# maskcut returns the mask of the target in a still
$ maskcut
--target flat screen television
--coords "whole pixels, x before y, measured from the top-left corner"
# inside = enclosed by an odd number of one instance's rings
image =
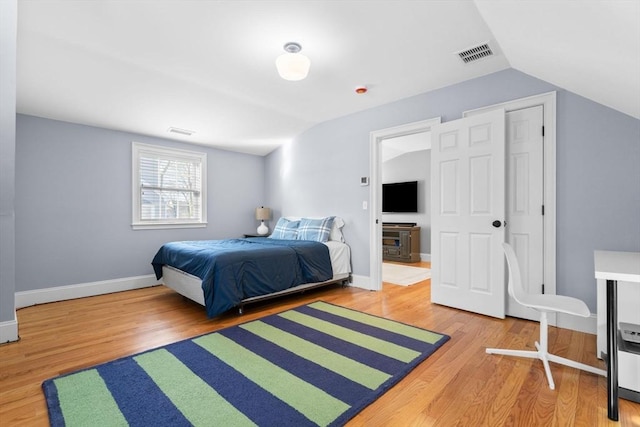
[[[408,182],[403,182],[382,184],[382,211],[385,213],[418,213],[418,181],[410,181]]]

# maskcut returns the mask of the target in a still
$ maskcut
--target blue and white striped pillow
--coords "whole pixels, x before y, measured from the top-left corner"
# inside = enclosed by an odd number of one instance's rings
[[[319,219],[302,218],[298,227],[297,240],[309,240],[321,242],[327,242],[329,238],[335,216],[331,216]]]
[[[280,218],[277,223],[272,233],[269,237],[273,239],[296,240],[297,238],[297,231],[300,221],[291,221],[284,218]]]

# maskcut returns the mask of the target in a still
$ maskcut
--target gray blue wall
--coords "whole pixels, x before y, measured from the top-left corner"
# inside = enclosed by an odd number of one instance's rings
[[[14,294],[15,288],[15,219],[14,212],[16,127],[15,121],[16,113],[16,64],[17,30],[17,0],[1,0],[0,5],[0,323],[13,321],[16,317],[14,308],[15,302]]]
[[[595,313],[596,297],[593,267],[593,250],[598,249],[640,251],[640,121],[515,70],[510,69],[416,96],[320,124],[299,135],[294,142],[270,154],[265,161],[269,194],[268,204],[284,214],[338,214],[346,220],[344,234],[352,249],[354,275],[369,276],[369,212],[362,209],[362,201],[369,200],[369,187],[360,186],[360,177],[369,175],[369,133],[373,131],[440,116],[443,122],[461,118],[463,111],[557,90],[557,293],[582,298]]]
[[[254,210],[264,203],[264,161],[262,157],[225,151],[150,137],[22,115],[17,115],[16,179],[16,282],[15,291],[23,291],[152,274],[150,262],[160,245],[169,241],[242,237],[243,233],[254,232],[257,227]],[[151,230],[132,230],[131,141],[206,152],[208,165],[207,200],[208,224],[207,228]]]

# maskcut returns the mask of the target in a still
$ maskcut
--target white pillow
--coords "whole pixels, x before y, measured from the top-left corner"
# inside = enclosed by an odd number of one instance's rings
[[[333,224],[330,234],[329,239],[331,241],[345,242],[345,240],[341,230],[342,228],[345,224],[344,220],[340,217],[335,216]]]

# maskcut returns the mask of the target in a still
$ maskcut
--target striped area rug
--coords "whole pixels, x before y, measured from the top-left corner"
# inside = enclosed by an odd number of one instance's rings
[[[323,302],[316,302],[260,319],[48,380],[43,385],[52,426],[110,426],[123,425],[146,426],[310,426],[342,425],[381,395],[448,340],[448,336]]]

